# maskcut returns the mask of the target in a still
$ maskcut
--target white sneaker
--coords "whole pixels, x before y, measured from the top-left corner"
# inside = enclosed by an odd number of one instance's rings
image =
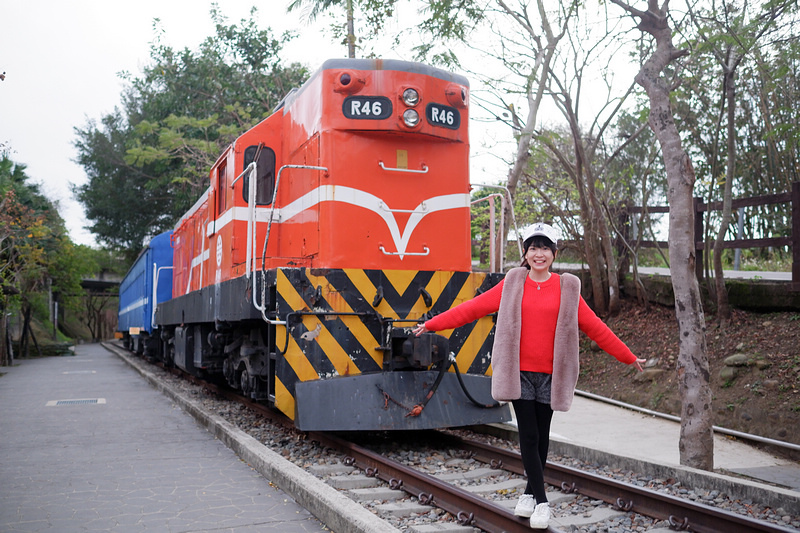
[[[550,516],[549,503],[545,502],[536,505],[529,522],[530,527],[534,529],[547,529]]]
[[[536,504],[535,497],[530,494],[522,494],[514,510],[514,515],[516,516],[528,518],[533,514]]]

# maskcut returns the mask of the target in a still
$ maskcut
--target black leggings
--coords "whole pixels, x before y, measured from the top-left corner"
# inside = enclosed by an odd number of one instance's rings
[[[547,502],[547,498],[544,485],[544,466],[548,456],[550,427],[553,411],[549,404],[541,403],[534,400],[516,400],[512,402],[518,425],[521,457],[528,479],[525,494],[534,494],[537,504]]]

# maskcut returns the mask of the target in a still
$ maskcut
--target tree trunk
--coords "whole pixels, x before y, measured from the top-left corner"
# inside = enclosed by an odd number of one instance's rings
[[[347,14],[347,33],[348,55],[349,58],[355,58],[355,42],[356,40],[354,32],[354,23],[353,0],[347,0],[346,6]]]
[[[37,352],[37,354],[40,358],[42,356],[42,352],[37,340],[35,334],[33,330],[30,326],[30,323],[29,325],[28,332],[29,332],[31,340],[32,340]]]
[[[19,349],[21,357],[28,358],[30,354],[29,353],[28,333],[30,326],[31,314],[31,310],[30,306],[25,306],[23,312],[23,324],[20,336],[20,349]]]
[[[584,251],[589,268],[592,291],[592,304],[596,313],[602,316],[606,315],[608,311],[608,304],[606,296],[606,285],[604,282],[604,276],[603,253],[600,241],[597,234],[597,230],[595,226],[595,221],[590,219],[591,207],[587,205],[588,201],[584,198],[585,194],[581,191],[581,219],[584,229],[583,241],[584,243]]]
[[[584,239],[592,238],[594,251],[597,259],[594,265],[590,262],[590,272],[592,281],[595,310],[600,313],[613,315],[619,312],[619,284],[616,261],[614,254],[610,230],[606,220],[606,216],[597,194],[595,183],[596,177],[591,167],[592,161],[587,155],[582,134],[576,116],[571,111],[570,116],[570,127],[572,131],[578,165],[578,178],[583,181],[579,186],[586,190],[587,212],[591,219],[590,234],[584,235]],[[605,265],[603,265],[601,258],[605,258]]]
[[[12,364],[10,336],[8,334],[8,319],[1,301],[0,303],[0,366],[9,366]]]
[[[591,168],[591,162],[586,153],[583,134],[574,109],[571,97],[564,92],[564,107],[568,120],[574,145],[576,186],[580,195],[583,224],[585,229],[584,236],[585,249],[589,266],[592,285],[593,304],[597,313],[603,315],[612,314],[618,310],[618,281],[612,280],[609,275],[612,271],[616,273],[616,264],[610,246],[610,235],[603,211],[598,200],[595,185],[595,177]],[[605,258],[605,266],[601,259]],[[617,301],[612,300],[617,296]]]
[[[717,309],[718,316],[721,323],[726,324],[730,321],[730,309],[723,271],[722,259],[724,239],[730,224],[732,208],[732,186],[735,175],[736,149],[735,128],[735,67],[731,68],[731,64],[736,64],[729,51],[728,65],[723,65],[724,73],[724,82],[727,111],[727,164],[723,198],[723,207],[719,230],[714,244],[713,255]]]
[[[681,402],[680,460],[682,465],[708,470],[713,469],[713,450],[712,409],[705,335],[705,322],[698,281],[695,274],[693,187],[696,178],[691,162],[683,147],[670,102],[670,84],[661,76],[666,66],[689,52],[676,50],[672,42],[672,32],[668,20],[668,1],[659,7],[657,0],[648,0],[648,10],[644,12],[633,8],[619,0],[611,0],[640,20],[639,29],[652,35],[656,42],[656,49],[643,65],[635,80],[646,90],[650,101],[649,123],[661,145],[668,181],[670,271],[675,298],[675,306],[679,329],[679,353],[677,369]]]
[[[710,164],[711,169],[710,174],[712,178],[709,185],[707,202],[712,202],[714,193],[714,187],[718,173],[719,149],[719,145],[722,122],[726,104],[725,85],[725,81],[723,76],[723,81],[719,106],[719,113],[717,119],[714,137],[713,146],[711,153]],[[710,256],[716,254],[705,254],[703,269],[710,297],[716,302],[717,300],[717,288],[716,283],[711,283],[709,270]],[[710,249],[709,224],[704,223],[703,241],[706,243],[706,249]],[[710,214],[707,218],[710,220]]]
[[[32,341],[37,351],[37,355],[41,357],[42,353],[32,327],[32,307],[28,304],[24,309],[24,321],[20,339],[20,353],[26,358],[30,357],[30,343]]]

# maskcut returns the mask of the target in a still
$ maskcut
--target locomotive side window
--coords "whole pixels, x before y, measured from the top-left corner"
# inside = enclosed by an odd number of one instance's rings
[[[220,214],[224,212],[226,207],[226,199],[227,195],[226,182],[226,163],[222,161],[217,170],[217,190],[216,194],[217,198],[217,213]]]
[[[275,153],[271,148],[263,147],[258,157],[256,183],[257,187],[256,196],[256,205],[266,205],[271,204],[275,179]],[[244,167],[246,168],[254,159],[259,146],[254,145],[246,148],[244,152]],[[243,198],[247,203],[249,200],[249,173],[243,177]]]

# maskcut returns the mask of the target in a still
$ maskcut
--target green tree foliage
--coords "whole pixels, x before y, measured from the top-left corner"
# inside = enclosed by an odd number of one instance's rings
[[[696,10],[688,3],[690,14],[698,35],[698,45],[696,49],[700,54],[712,56],[719,67],[719,75],[722,81],[722,93],[719,100],[719,124],[723,123],[723,109],[725,113],[725,173],[714,171],[711,183],[721,182],[723,207],[718,216],[718,228],[713,246],[714,284],[708,284],[716,295],[717,313],[723,323],[727,323],[731,317],[722,269],[723,241],[731,228],[732,214],[732,199],[734,184],[737,179],[737,162],[740,144],[737,140],[737,76],[739,68],[757,46],[769,45],[770,35],[777,33],[778,23],[796,2],[792,0],[775,0],[765,5],[750,6],[749,2],[740,3],[735,0],[727,0]],[[718,163],[723,128],[718,127],[714,139],[714,151],[711,155],[714,167],[723,165]]]
[[[788,202],[747,207],[742,213],[729,207],[731,199],[786,193],[800,176],[796,162],[799,147],[797,103],[800,96],[800,46],[797,41],[798,21],[797,2],[782,0],[753,4],[729,0],[705,6],[693,12],[693,53],[682,70],[683,83],[676,93],[676,106],[698,178],[695,194],[707,202],[722,201],[724,209],[705,212],[706,243],[736,239],[740,221],[745,239],[785,236],[791,235],[791,206]],[[732,267],[734,251],[716,246],[712,254],[704,254],[706,277],[716,280],[708,286],[716,293],[717,315],[725,322],[728,306],[720,270]],[[789,251],[779,247],[744,251],[764,260],[779,259]]]
[[[47,294],[49,290],[63,294],[64,305],[73,309],[78,308],[81,295],[80,278],[90,272],[86,265],[75,259],[74,247],[54,204],[43,195],[38,185],[29,182],[24,165],[14,163],[6,155],[0,159],[0,314],[3,318],[0,328],[2,343],[0,350],[0,360],[4,360],[6,347],[5,312],[20,311],[28,318],[32,309],[40,310],[47,317]]]
[[[0,163],[0,240],[0,293],[3,299],[1,309],[5,309],[11,301],[11,297],[18,295],[41,280],[41,276],[37,275],[42,263],[44,252],[38,241],[46,233],[45,214],[36,209],[32,204],[41,204],[42,199],[36,187],[25,183],[24,166],[15,164],[5,157]]]
[[[151,62],[139,77],[125,74],[128,85],[122,96],[121,107],[97,122],[90,119],[83,128],[76,128],[77,159],[87,172],[88,182],[76,188],[75,193],[85,208],[90,228],[100,242],[116,250],[124,251],[130,262],[136,257],[145,239],[171,227],[208,186],[208,170],[222,150],[239,135],[269,115],[291,88],[298,86],[308,75],[307,69],[297,64],[285,66],[281,55],[283,47],[294,36],[288,32],[277,38],[270,29],[259,29],[255,9],[238,24],[229,24],[215,6],[210,15],[216,26],[215,34],[205,39],[196,50],[176,50],[163,43],[164,34],[158,33],[151,47]]]
[[[303,10],[309,21],[313,21],[324,12],[330,11],[337,7],[343,8],[346,20],[345,24],[332,24],[333,37],[347,47],[349,58],[356,58],[356,49],[364,49],[369,37],[375,37],[382,34],[385,21],[394,15],[395,4],[399,0],[293,0],[288,6],[287,11]],[[359,21],[364,29],[360,38],[356,33],[356,19],[363,14],[363,19]],[[362,54],[369,57],[370,53]]]
[[[42,194],[38,185],[29,183],[24,165],[16,164],[6,157],[0,160],[0,195],[2,195],[2,223],[0,229],[0,279],[4,287],[16,289],[24,297],[41,289],[44,285],[48,275],[60,275],[55,268],[50,268],[69,241],[63,221],[52,203]]]
[[[87,183],[75,188],[74,192],[84,207],[90,228],[99,241],[117,250],[123,251],[131,262],[136,257],[146,236],[170,226],[180,214],[188,202],[188,194],[183,187],[160,183],[159,177],[169,179],[166,173],[179,171],[179,161],[163,165],[156,163],[139,166],[126,163],[127,146],[135,135],[119,111],[112,114],[102,118],[102,130],[92,121],[83,129],[77,130],[78,163],[82,165],[89,179]]]

